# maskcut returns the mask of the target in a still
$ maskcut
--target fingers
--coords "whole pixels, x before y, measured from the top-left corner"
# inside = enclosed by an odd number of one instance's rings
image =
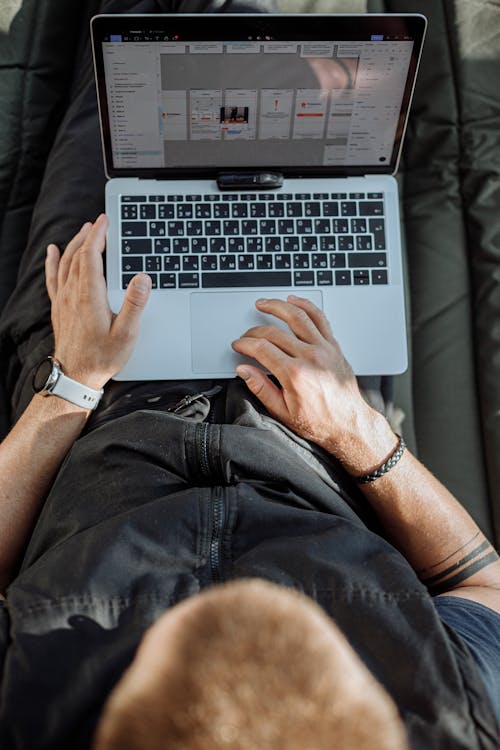
[[[251,328],[244,333],[241,338],[245,339],[249,338],[254,339],[264,339],[272,344],[290,357],[300,356],[304,351],[306,345],[293,334],[279,326],[273,325],[264,325],[262,326],[256,326]]]
[[[329,321],[323,311],[317,307],[314,303],[307,299],[289,295],[288,298],[288,302],[300,308],[306,312],[323,337],[332,342],[334,339]]]
[[[261,370],[256,367],[249,365],[239,365],[236,370],[237,373],[245,382],[250,391],[257,397],[269,412],[271,414],[279,418],[283,418],[286,408],[282,392]]]
[[[68,244],[60,260],[59,267],[59,273],[58,280],[60,284],[64,284],[67,279],[70,267],[76,253],[81,247],[92,228],[92,223],[86,222]]]
[[[53,302],[57,291],[57,281],[60,258],[59,250],[56,245],[50,244],[47,248],[47,253],[45,263],[45,276],[46,286],[50,301]]]
[[[257,309],[263,312],[274,315],[288,324],[290,330],[294,333],[297,338],[306,343],[318,344],[323,336],[309,313],[309,309],[305,309],[302,305],[293,304],[290,302],[277,299],[261,299],[256,302]],[[311,303],[309,303],[319,313],[321,312]]]
[[[135,341],[139,331],[139,325],[141,316],[150,294],[152,282],[149,274],[137,274],[132,280],[127,289],[120,311],[114,321],[113,326],[113,331],[115,336],[124,341]]]
[[[262,365],[267,370],[277,377],[280,382],[285,377],[286,373],[290,368],[292,358],[286,354],[274,344],[263,337],[253,337],[245,335],[232,343],[232,348],[239,353],[254,359]]]

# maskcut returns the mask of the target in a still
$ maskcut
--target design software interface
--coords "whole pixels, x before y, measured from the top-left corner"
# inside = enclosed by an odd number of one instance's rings
[[[215,42],[138,41],[134,36],[111,35],[103,44],[103,51],[113,159],[115,168],[234,167],[259,165],[302,166],[383,165],[391,160],[413,45],[411,40],[392,40],[376,37],[370,41],[308,42],[259,41]]]

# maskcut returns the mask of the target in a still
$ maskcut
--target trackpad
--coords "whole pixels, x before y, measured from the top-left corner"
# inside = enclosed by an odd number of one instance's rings
[[[286,299],[290,291],[261,293],[254,292],[213,292],[193,293],[190,298],[191,314],[192,365],[194,373],[234,375],[236,366],[244,362],[254,361],[237,354],[231,349],[231,342],[238,338],[249,328],[257,325],[274,324],[287,328],[286,324],[273,316],[261,313],[255,309],[255,301],[260,297]],[[323,308],[321,291],[308,291],[296,290],[296,294],[310,300],[321,309]]]

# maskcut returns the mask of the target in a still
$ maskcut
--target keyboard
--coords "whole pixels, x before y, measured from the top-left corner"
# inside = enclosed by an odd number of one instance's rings
[[[121,282],[124,290],[137,272],[145,272],[151,276],[153,289],[171,289],[260,287],[308,287],[388,284],[388,272],[383,193],[229,193],[198,195],[122,195],[120,200],[121,252]]]

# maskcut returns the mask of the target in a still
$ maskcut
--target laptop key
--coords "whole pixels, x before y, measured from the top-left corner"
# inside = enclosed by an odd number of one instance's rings
[[[191,219],[193,215],[193,208],[192,204],[188,203],[181,203],[177,205],[177,219]]]
[[[249,272],[202,273],[202,288],[258,287],[259,288],[282,286],[291,286],[292,279],[291,272],[285,271],[247,271]]]
[[[183,271],[199,271],[199,258],[196,256],[186,256],[182,258],[182,263]]]
[[[142,195],[137,196],[133,195],[129,195],[125,196],[121,195],[121,202],[124,203],[139,203],[144,202],[147,200],[146,196]]]
[[[211,271],[216,271],[218,268],[218,256],[209,254],[201,257],[201,266],[202,270]],[[224,256],[221,256],[221,262],[224,258]]]
[[[314,219],[314,230],[316,234],[329,234],[331,231],[331,226],[330,219],[325,218],[321,219]]]
[[[180,258],[177,256],[165,256],[163,259],[163,270],[169,272],[180,271]]]
[[[346,255],[343,253],[330,253],[329,258],[329,262],[330,268],[346,268]]]
[[[156,204],[144,204],[140,206],[140,219],[156,219]]]
[[[372,251],[370,252],[350,253],[348,257],[348,264],[350,268],[364,268],[383,267],[387,266],[387,258],[386,253],[377,253]]]
[[[320,236],[320,250],[324,252],[332,251],[336,251],[336,244],[335,237]]]
[[[305,252],[314,252],[318,251],[319,247],[318,239],[314,236],[301,236],[301,250]]]
[[[314,271],[294,271],[294,286],[313,286],[315,282],[314,275]]]
[[[341,202],[341,216],[355,216],[357,212],[356,209],[356,202],[347,201],[345,202]]]
[[[185,234],[184,221],[167,221],[168,234],[170,237],[181,236]]]
[[[171,242],[170,238],[164,238],[160,239],[155,239],[154,244],[154,252],[158,254],[163,254],[170,253],[171,246]]]
[[[363,201],[359,203],[359,216],[379,215],[383,215],[384,212],[383,207],[383,201]]]
[[[366,270],[356,270],[353,272],[354,284],[357,285],[369,285],[369,272]]]
[[[286,204],[286,217],[299,217],[303,216],[303,204],[299,202],[290,202]]]
[[[263,202],[250,203],[250,216],[254,218],[266,217],[266,204]]]
[[[214,218],[222,218],[222,219],[230,217],[230,208],[229,204],[225,203],[218,203],[213,206],[213,214]]]
[[[164,203],[157,206],[158,214],[158,219],[170,219],[174,218],[175,213],[175,209],[174,205],[168,203]]]
[[[242,220],[241,225],[241,233],[245,235],[256,235],[258,230],[257,220]]]
[[[274,256],[275,268],[278,269],[291,269],[291,256],[287,254],[283,253],[282,254],[278,254]]]
[[[335,281],[336,285],[352,285],[351,276],[351,271],[335,271]]]
[[[259,224],[260,234],[265,235],[276,235],[276,221],[272,219],[267,220],[260,220]]]
[[[299,234],[312,234],[312,220],[308,219],[297,219],[296,224],[296,232]]]
[[[273,266],[273,256],[268,254],[264,255],[265,254],[260,254],[256,256],[256,261],[257,269],[264,270],[272,270]]]
[[[238,253],[245,252],[245,239],[241,237],[230,237],[228,240],[228,252],[236,252]]]
[[[165,236],[165,222],[161,221],[154,222],[150,221],[149,224],[149,232],[150,236]]]
[[[243,203],[233,203],[231,207],[231,216],[234,218],[246,218],[248,215],[248,208],[247,204]],[[226,207],[229,208],[229,206]]]
[[[323,203],[323,216],[328,217],[335,217],[339,215],[339,206],[338,202],[334,201],[328,201]]]
[[[255,257],[252,255],[246,254],[248,255],[242,255],[238,256],[238,270],[250,270],[254,269],[255,265]]]
[[[208,253],[208,243],[207,238],[203,237],[195,238],[191,239],[191,253]]]
[[[185,231],[188,236],[199,236],[203,234],[203,225],[202,221],[196,221],[198,220],[190,221],[190,220],[186,222],[186,226]]]
[[[350,230],[352,234],[366,233],[367,229],[366,223],[366,219],[358,218],[354,218],[350,220],[350,226],[351,224]]]
[[[211,218],[212,214],[212,208],[211,204],[207,203],[199,203],[201,204],[196,204],[195,209],[195,217],[198,219]]]
[[[236,235],[240,234],[239,221],[235,220],[224,220],[223,223],[223,231],[224,235]]]
[[[143,257],[139,256],[133,256],[131,257],[122,257],[122,271],[127,272],[142,272],[144,269],[143,261]]]
[[[282,248],[281,237],[269,237],[269,236],[265,238],[265,251],[269,253],[281,252]]]
[[[275,218],[284,217],[284,207],[283,203],[271,202],[268,206],[268,216]]]
[[[121,230],[122,236],[126,237],[139,236],[148,236],[147,227],[147,221],[136,221],[130,222],[124,221],[121,225]]]
[[[318,286],[333,285],[333,272],[326,270],[319,270],[316,275],[316,282]]]
[[[299,237],[295,236],[285,236],[283,239],[283,250],[286,252],[296,252],[300,250]]]
[[[294,232],[294,223],[293,219],[280,219],[278,222],[278,231],[280,235],[293,234]]]
[[[312,256],[312,268],[317,269],[324,269],[328,268],[328,255],[325,253],[314,253]]]
[[[354,241],[352,236],[348,235],[342,235],[337,238],[337,245],[339,251],[350,251],[354,249]]]
[[[383,218],[378,218],[376,219],[369,219],[369,231],[373,234],[374,240],[374,244],[375,250],[386,250],[385,225]]]
[[[221,255],[219,259],[219,267],[221,271],[236,270],[236,258],[231,255]]]
[[[152,252],[151,239],[122,239],[122,254],[146,254]]]
[[[161,270],[161,256],[157,255],[153,255],[151,256],[147,256],[145,260],[145,268],[146,272],[157,272]]]
[[[372,239],[370,235],[358,235],[356,238],[356,250],[361,251],[368,250],[372,250]]]
[[[293,269],[308,269],[310,264],[309,263],[309,255],[304,253],[304,254],[301,253],[293,255]]]
[[[205,228],[204,234],[208,236],[221,235],[221,222],[217,220],[213,221],[204,221],[204,230]]]
[[[180,273],[178,276],[178,280],[179,288],[199,288],[199,273]]]
[[[209,253],[222,253],[226,252],[226,238],[222,237],[210,237],[209,246]]]
[[[247,252],[251,253],[262,252],[263,250],[263,237],[247,237],[246,241],[247,247]]]
[[[332,219],[332,232],[335,234],[347,234],[349,231],[349,225],[347,219]]]
[[[185,254],[189,253],[190,249],[189,239],[186,237],[182,237],[178,238],[173,238],[173,252],[176,254]]]
[[[121,220],[136,220],[138,217],[138,209],[137,205],[133,204],[123,204],[121,207]]]
[[[375,286],[375,284],[388,284],[388,275],[387,270],[383,269],[384,270],[372,270],[371,274],[372,276],[372,282]]]
[[[159,277],[159,286],[161,289],[172,288],[176,288],[176,274],[172,273],[162,273]]]
[[[320,216],[320,203],[316,202],[306,202],[304,205],[304,212],[305,216]]]
[[[158,287],[158,279],[157,274],[153,273],[149,273],[151,274],[147,274],[150,276],[152,284],[152,289],[157,289]]]

